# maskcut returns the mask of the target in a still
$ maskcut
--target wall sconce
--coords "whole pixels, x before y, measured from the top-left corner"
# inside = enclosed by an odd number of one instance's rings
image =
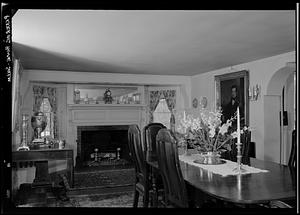
[[[251,87],[250,85],[249,88],[249,99],[250,101],[254,101],[258,100],[259,97],[261,93],[261,86],[257,84],[256,85]]]

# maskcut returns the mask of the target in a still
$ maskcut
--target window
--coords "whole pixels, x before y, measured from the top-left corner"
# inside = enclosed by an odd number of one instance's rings
[[[43,102],[42,102],[40,107],[40,111],[44,113],[44,114],[47,118],[47,125],[44,131],[42,132],[41,133],[41,137],[52,136],[50,137],[54,138],[54,134],[53,129],[54,131],[53,114],[52,109],[48,98],[43,98]]]
[[[170,128],[170,123],[171,113],[168,108],[166,101],[163,97],[162,99],[160,99],[159,103],[156,108],[154,112],[153,113],[153,121],[155,122],[159,122],[166,126],[169,130]]]

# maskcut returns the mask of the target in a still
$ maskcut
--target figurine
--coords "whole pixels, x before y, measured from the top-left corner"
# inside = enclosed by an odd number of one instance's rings
[[[113,98],[112,98],[110,89],[108,89],[110,88],[106,89],[105,93],[104,91],[104,96],[103,101],[104,99],[105,104],[112,104],[112,102]]]

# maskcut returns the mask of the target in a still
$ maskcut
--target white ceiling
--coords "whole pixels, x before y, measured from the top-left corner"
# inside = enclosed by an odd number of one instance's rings
[[[168,11],[152,10],[133,11],[117,10],[18,10],[13,19],[13,49],[25,69],[36,69],[59,70],[142,74],[187,75],[193,75],[258,59],[268,57],[295,50],[295,11],[224,11],[172,10]]]

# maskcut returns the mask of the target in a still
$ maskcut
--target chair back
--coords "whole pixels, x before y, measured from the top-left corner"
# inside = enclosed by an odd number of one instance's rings
[[[144,142],[145,151],[148,152],[151,160],[157,160],[156,140],[156,136],[159,130],[166,127],[163,124],[159,123],[150,123],[144,127],[143,132],[143,144]]]
[[[173,205],[179,207],[188,207],[188,199],[187,192],[184,179],[181,172],[178,154],[177,144],[175,138],[169,130],[165,128],[160,129],[156,137],[156,146],[158,158],[158,162],[163,181],[166,201],[167,204],[171,203]]]
[[[251,131],[246,130],[246,131],[243,132],[243,134],[241,134],[241,141],[242,145],[241,149],[242,157],[242,163],[247,164],[251,163],[250,162],[250,158],[249,153],[250,149],[251,135]]]
[[[293,130],[292,135],[292,142],[291,151],[288,163],[288,166],[292,168],[296,168],[296,150],[297,152],[296,143],[296,130]]]
[[[136,175],[138,182],[144,183],[145,182],[146,183],[147,176],[145,155],[143,149],[141,139],[141,135],[139,127],[136,125],[130,125],[128,131],[128,143],[131,156],[134,162]]]
[[[242,163],[245,164],[249,164],[250,162],[250,158],[249,154],[250,150],[251,134],[251,131],[247,131],[247,130],[242,134],[241,135],[241,141],[242,145],[241,145]],[[232,141],[231,146],[232,147],[231,151],[227,151],[223,154],[222,158],[227,159],[236,162],[237,160],[237,149],[236,144],[237,140],[236,138],[231,140]]]

